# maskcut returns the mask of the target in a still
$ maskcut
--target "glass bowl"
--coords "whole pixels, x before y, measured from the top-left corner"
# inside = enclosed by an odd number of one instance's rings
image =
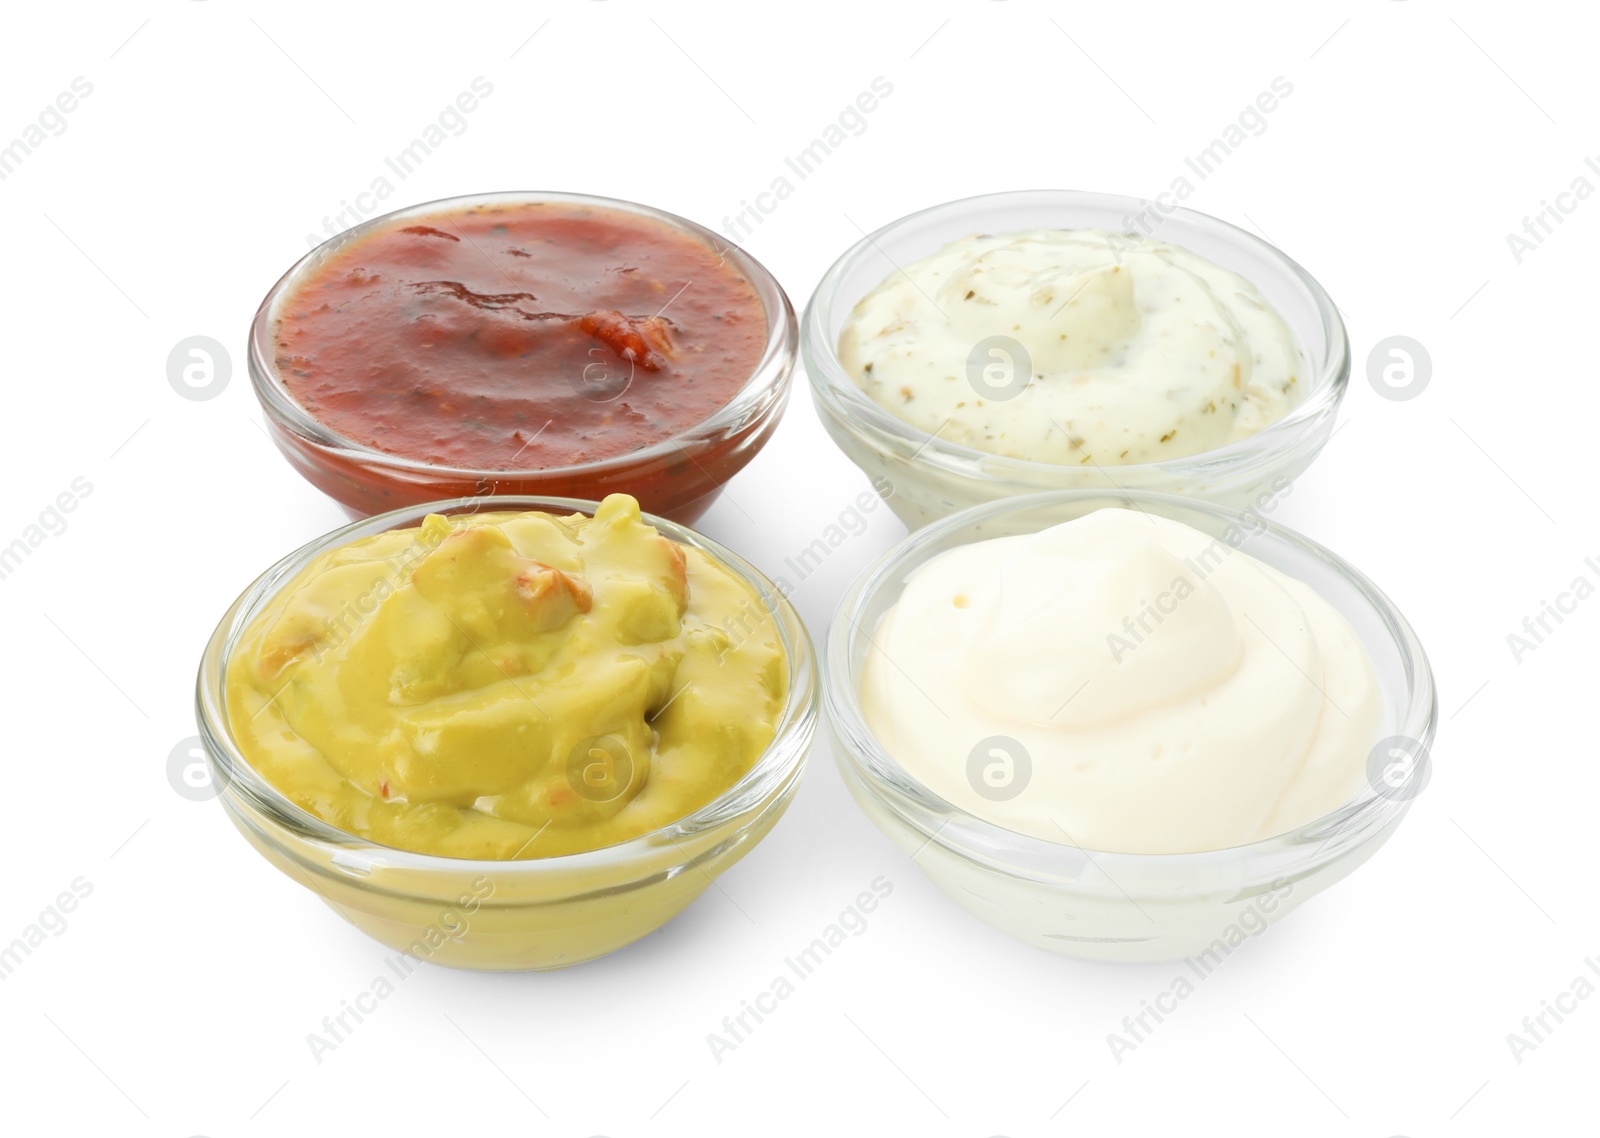
[[[248,371],[274,443],[302,476],[340,503],[353,518],[445,498],[498,494],[599,499],[614,491],[632,494],[645,511],[690,525],[719,495],[724,484],[750,461],[771,436],[786,404],[797,351],[797,328],[792,306],[776,279],[750,255],[712,231],[673,214],[627,201],[574,193],[525,191],[468,195],[432,201],[372,218],[318,245],[290,268],[265,297],[252,323],[248,353]],[[368,447],[331,430],[302,408],[285,387],[276,367],[273,340],[280,307],[286,297],[333,253],[377,227],[458,208],[526,203],[557,203],[622,211],[663,223],[711,246],[750,281],[765,310],[768,328],[764,352],[750,377],[728,402],[706,420],[643,448],[607,459],[575,465],[525,470],[484,470],[434,465]]]
[[[1241,943],[1362,865],[1396,829],[1426,782],[1437,711],[1432,674],[1422,646],[1403,616],[1372,582],[1329,550],[1281,526],[1209,503],[1145,492],[1057,491],[1019,497],[968,509],[911,535],[865,572],[845,596],[829,634],[824,701],[837,764],[852,795],[869,818],[953,900],[996,928],[1033,945],[1066,955],[1117,961],[1190,960],[1207,969]],[[858,696],[861,672],[873,630],[916,570],[943,551],[988,538],[1036,532],[1105,507],[1134,508],[1186,523],[1310,585],[1349,621],[1371,658],[1384,703],[1374,755],[1401,741],[1413,763],[1396,778],[1390,765],[1368,766],[1368,784],[1341,808],[1292,832],[1242,846],[1199,853],[1153,855],[1097,852],[1016,833],[959,809],[925,788],[885,751],[866,724]]]
[[[599,957],[652,932],[677,914],[769,832],[798,790],[819,707],[816,667],[808,636],[796,612],[759,571],[717,544],[683,527],[647,515],[645,520],[674,541],[703,550],[755,589],[778,627],[788,660],[788,696],[772,742],[748,772],[720,797],[672,824],[609,847],[568,855],[512,861],[446,858],[387,847],[341,831],[294,804],[252,769],[235,744],[228,725],[225,678],[231,651],[264,603],[319,553],[357,538],[419,523],[429,513],[531,510],[592,513],[597,503],[570,499],[507,496],[457,499],[398,510],[337,529],[285,557],[262,574],[226,612],[205,649],[198,676],[196,712],[203,746],[225,811],[246,840],[274,866],[321,897],[343,917],[384,945],[421,960],[461,968],[498,971],[555,969]]]
[[[1281,490],[1306,469],[1330,437],[1351,368],[1347,336],[1336,305],[1312,277],[1277,248],[1228,223],[1192,210],[1131,197],[1066,190],[1035,190],[990,194],[946,203],[903,217],[861,240],[836,261],[816,287],[801,321],[801,347],[817,413],[840,449],[873,480],[885,478],[896,488],[888,502],[912,530],[966,507],[1010,496],[1055,489],[1141,490],[1176,493],[1240,507],[1265,490]],[[858,301],[899,268],[927,257],[954,240],[976,233],[1003,233],[1035,228],[1092,228],[1138,235],[1146,233],[1184,248],[1248,279],[1283,317],[1307,356],[1309,383],[1289,415],[1249,437],[1197,455],[1158,463],[1075,466],[1004,457],[945,441],[902,420],[867,396],[840,364],[837,351],[841,329]]]

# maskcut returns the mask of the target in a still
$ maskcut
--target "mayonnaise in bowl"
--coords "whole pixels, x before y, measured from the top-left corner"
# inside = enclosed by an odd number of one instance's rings
[[[1033,534],[998,537],[947,551],[918,569],[874,632],[860,685],[863,716],[888,753],[923,785],[962,810],[1022,834],[1100,851],[1142,854],[1190,853],[1242,845],[1292,830],[1334,810],[1360,790],[1382,702],[1370,660],[1348,622],[1310,587],[1180,522],[1129,509],[1105,509]],[[995,796],[971,760],[986,740],[1002,763],[1012,742],[1029,765],[1025,783],[1012,795]]]
[[[1067,490],[1018,497],[966,509],[912,534],[859,578],[844,598],[829,635],[826,707],[839,773],[862,812],[952,900],[1006,934],[1055,953],[1106,960],[1149,961],[1229,953],[1246,927],[1259,931],[1353,872],[1387,842],[1429,780],[1437,704],[1426,654],[1404,617],[1374,584],[1337,554],[1263,517],[1169,494]]]

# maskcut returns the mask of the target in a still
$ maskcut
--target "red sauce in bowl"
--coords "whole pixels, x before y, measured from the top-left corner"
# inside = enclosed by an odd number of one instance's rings
[[[656,219],[604,207],[538,201],[479,205],[394,219],[338,247],[293,285],[280,304],[271,343],[276,371],[289,395],[319,424],[354,444],[430,465],[486,472],[548,470],[616,458],[664,441],[704,421],[732,399],[758,368],[768,337],[767,313],[751,282],[705,241]]]
[[[787,401],[798,339],[792,308],[775,279],[746,253],[687,221],[639,205],[581,195],[531,192],[460,197],[375,218],[319,247],[288,272],[262,303],[252,326],[248,369],[272,439],[295,469],[356,517],[444,499],[497,494],[599,500],[614,492],[632,493],[649,513],[691,525],[770,438]]]

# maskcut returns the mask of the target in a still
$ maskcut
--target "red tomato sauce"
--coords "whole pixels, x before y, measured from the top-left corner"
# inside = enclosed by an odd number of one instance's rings
[[[707,244],[662,222],[617,210],[556,202],[480,206],[397,220],[334,251],[284,297],[272,341],[277,372],[294,401],[326,428],[360,445],[424,463],[484,471],[545,470],[613,458],[658,443],[704,421],[732,399],[761,361],[769,333],[764,306],[751,283]]]

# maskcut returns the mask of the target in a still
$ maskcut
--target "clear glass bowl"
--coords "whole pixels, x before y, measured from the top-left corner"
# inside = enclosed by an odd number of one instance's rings
[[[462,968],[501,971],[557,969],[601,956],[652,932],[678,913],[767,834],[787,807],[799,785],[819,710],[816,666],[807,633],[796,612],[759,571],[714,542],[672,522],[645,517],[670,539],[706,552],[754,588],[779,627],[789,664],[789,693],[774,739],[749,772],[722,796],[671,825],[594,852],[511,861],[454,859],[385,847],[341,831],[300,808],[254,771],[237,748],[228,726],[225,678],[230,655],[242,632],[277,591],[319,553],[363,536],[419,524],[427,514],[511,510],[593,513],[596,503],[569,499],[508,496],[458,499],[402,509],[337,529],[287,556],[262,574],[226,612],[206,648],[198,676],[196,711],[200,735],[224,809],[246,840],[275,867],[316,893],[351,923],[387,946],[426,961]]]
[[[984,195],[943,204],[909,215],[864,238],[840,257],[818,283],[801,321],[801,346],[816,408],[825,428],[846,456],[874,480],[885,478],[895,487],[888,503],[911,529],[965,508],[1004,497],[1055,489],[1145,490],[1181,494],[1241,507],[1263,491],[1280,490],[1306,469],[1330,437],[1350,372],[1349,348],[1344,325],[1332,300],[1309,274],[1275,247],[1224,221],[1184,208],[1165,209],[1140,198],[1066,190],[1030,190]],[[1187,249],[1248,279],[1282,316],[1309,358],[1309,382],[1299,402],[1285,418],[1252,436],[1198,455],[1154,464],[1074,466],[1009,458],[944,441],[903,421],[868,397],[841,366],[837,353],[840,331],[858,301],[898,268],[927,257],[954,240],[976,233],[1003,233],[1035,228],[1100,228],[1114,232],[1141,232],[1133,220],[1142,212],[1155,223],[1153,236]]]
[[[868,570],[847,592],[828,638],[824,702],[838,768],[861,809],[951,898],[986,922],[1030,944],[1068,955],[1118,961],[1213,960],[1355,870],[1394,832],[1426,780],[1426,764],[1438,714],[1432,675],[1424,650],[1404,617],[1372,582],[1329,550],[1281,526],[1192,499],[1140,492],[1057,491],[1019,497],[970,509],[911,535]],[[859,701],[859,682],[871,634],[916,569],[946,550],[993,537],[1035,532],[1106,507],[1136,508],[1179,521],[1220,539],[1249,534],[1236,548],[1310,585],[1348,620],[1371,656],[1385,705],[1375,744],[1394,737],[1410,740],[1420,768],[1399,788],[1377,777],[1337,811],[1289,833],[1243,846],[1201,853],[1148,855],[1097,852],[1019,834],[976,817],[931,793],[885,752],[867,725]]]
[[[792,306],[776,279],[753,257],[714,232],[676,215],[627,201],[573,193],[526,191],[469,195],[427,202],[370,219],[320,244],[289,269],[262,301],[251,327],[247,367],[274,443],[300,474],[359,518],[405,506],[461,496],[488,495],[534,495],[598,500],[615,491],[634,495],[645,511],[691,525],[720,494],[723,485],[753,458],[772,434],[786,404],[797,351],[797,327]],[[483,470],[433,465],[368,447],[330,430],[298,405],[283,383],[274,361],[274,334],[281,302],[332,254],[380,225],[478,205],[542,203],[592,206],[626,212],[663,223],[711,246],[750,281],[765,310],[769,330],[764,352],[752,375],[727,404],[701,423],[634,452],[591,463],[530,470]]]

